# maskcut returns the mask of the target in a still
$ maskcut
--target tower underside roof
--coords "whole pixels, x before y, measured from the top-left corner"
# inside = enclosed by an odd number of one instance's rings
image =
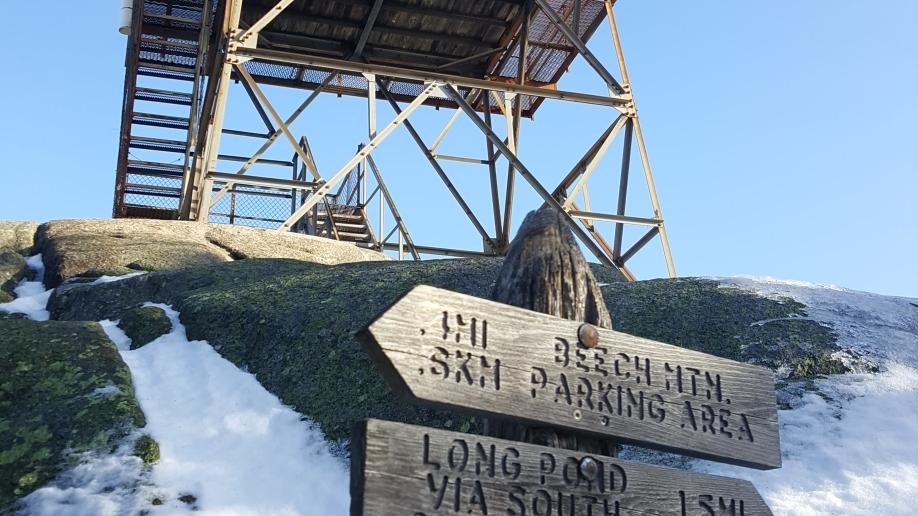
[[[524,13],[523,2],[515,0],[331,0],[322,1],[296,0],[260,32],[258,48],[312,56],[350,60],[417,71],[452,75],[497,82],[518,82],[520,37]],[[145,13],[163,12],[163,17],[145,16],[140,66],[145,62],[191,68],[195,58],[192,44],[197,42],[202,3],[191,0],[145,0]],[[524,76],[527,85],[553,89],[579,52],[540,10],[535,9],[529,23],[529,56]],[[312,66],[254,60],[245,66],[259,82],[314,90],[333,72]],[[606,16],[602,1],[581,1],[578,33],[584,41],[589,38]],[[327,92],[359,96],[367,96],[367,81],[360,73],[338,72],[337,77],[323,89]],[[277,0],[245,0],[239,26],[247,28],[277,4]],[[398,100],[411,100],[424,88],[420,82],[396,80],[388,87]],[[553,7],[574,27],[575,0],[549,0]],[[523,100],[523,116],[532,116],[543,99],[526,96]],[[453,101],[433,95],[426,104],[455,108]],[[221,32],[222,14],[218,4],[213,26],[216,33]],[[474,108],[483,109],[483,101],[479,97]]]

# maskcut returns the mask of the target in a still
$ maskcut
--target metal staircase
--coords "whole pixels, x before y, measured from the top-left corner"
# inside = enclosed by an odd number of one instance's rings
[[[126,61],[124,104],[119,146],[113,216],[177,219],[183,180],[193,159],[195,134],[204,82],[202,68],[210,35],[211,2],[206,0],[137,0],[135,4]]]
[[[322,210],[318,211],[316,219],[316,236],[320,236],[353,243],[372,248],[378,248],[379,244],[371,228],[365,212],[362,208],[355,208],[352,213],[347,213]]]
[[[200,122],[207,89],[209,55],[218,38],[213,32],[215,6],[220,3],[213,0],[134,0],[133,15],[125,63],[124,101],[117,167],[113,217],[179,219],[183,192],[191,180]],[[207,194],[212,203],[208,221],[274,229],[313,194],[309,167],[315,168],[308,142],[303,137],[299,144],[311,162],[305,163],[295,154],[288,160],[218,154],[222,163],[244,163],[238,175],[207,170]],[[365,207],[378,191],[367,197],[364,164],[351,171],[334,194],[330,194],[299,221],[292,230],[376,249],[383,247],[371,228]],[[293,175],[286,179],[247,174],[248,168],[253,164],[291,169]],[[266,134],[222,128],[222,134],[274,140],[270,127]]]

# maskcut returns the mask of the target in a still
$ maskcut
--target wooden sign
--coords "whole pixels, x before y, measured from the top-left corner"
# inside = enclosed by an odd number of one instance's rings
[[[498,439],[370,419],[359,429],[352,441],[351,492],[351,515],[394,516],[431,516],[437,514],[532,516],[643,516],[663,515],[684,516],[751,516],[772,514],[752,484],[746,481],[630,462],[607,457]]]
[[[578,323],[432,287],[419,285],[358,334],[367,350],[395,390],[420,402],[492,416],[525,421],[530,424],[564,428],[618,438],[622,441],[761,469],[777,468],[781,465],[773,374],[766,368],[744,364],[601,328],[586,339],[596,346],[589,348],[578,340]]]

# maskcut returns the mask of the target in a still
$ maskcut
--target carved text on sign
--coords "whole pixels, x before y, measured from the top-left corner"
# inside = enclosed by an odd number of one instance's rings
[[[497,439],[386,422],[370,420],[357,442],[356,461],[352,466],[352,475],[357,475],[367,494],[353,501],[366,515],[411,514],[417,516],[431,516],[437,514],[464,514],[521,516],[671,514],[690,516],[750,516],[770,513],[755,489],[747,481],[737,480],[635,463],[612,458]]]
[[[531,398],[547,396],[555,402],[579,409],[573,416],[579,419],[592,412],[602,426],[609,426],[612,417],[625,417],[664,424],[669,411],[669,417],[679,417],[679,428],[742,440],[754,441],[749,419],[746,414],[732,411],[723,405],[731,405],[730,397],[724,397],[724,387],[719,373],[629,354],[625,352],[613,352],[602,346],[588,348],[576,340],[572,342],[564,337],[555,337],[554,350],[554,369],[535,366],[531,368]],[[696,399],[668,399],[667,392],[691,397]],[[665,392],[655,391],[651,388],[662,388]]]
[[[600,328],[596,347],[588,348],[578,340],[578,323],[422,285],[413,290],[359,334],[370,354],[394,382],[396,390],[432,404],[618,438],[624,441],[764,469],[780,466],[773,374],[766,369]]]

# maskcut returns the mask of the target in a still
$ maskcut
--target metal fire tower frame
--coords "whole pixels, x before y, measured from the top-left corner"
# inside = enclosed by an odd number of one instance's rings
[[[298,231],[346,240],[383,250],[396,250],[419,259],[421,254],[472,256],[504,254],[509,244],[517,176],[523,179],[545,203],[562,213],[581,242],[601,263],[619,268],[629,279],[635,279],[626,262],[648,243],[659,236],[669,276],[676,274],[614,16],[613,0],[314,0],[136,0],[126,62],[125,99],[114,206],[115,217],[151,217],[234,223],[257,220],[282,231]],[[483,240],[483,251],[462,251],[415,244],[372,154],[400,125],[405,128]],[[530,117],[545,100],[590,104],[609,113],[610,124],[556,186],[546,188],[517,154],[521,118]],[[329,173],[318,169],[306,138],[295,135],[289,127],[322,92],[367,97],[368,130],[353,156]],[[440,163],[454,160],[488,167],[492,222],[483,223],[452,183]],[[616,213],[592,212],[588,181],[618,137],[622,141]],[[437,148],[457,121],[463,115],[483,134],[487,159],[437,154]],[[266,132],[226,128],[225,123],[230,87],[234,81],[241,84],[265,124]],[[582,57],[608,88],[608,96],[558,90],[556,83],[577,55]],[[636,143],[653,214],[642,218],[626,214],[632,151]],[[427,143],[411,122],[410,116],[423,105],[456,110],[432,144]],[[284,119],[261,87],[266,84],[311,90],[297,110]],[[237,198],[280,199],[287,207],[283,218],[261,218],[236,212]],[[585,41],[607,20],[617,61],[615,75],[588,48]],[[226,135],[263,139],[262,147],[252,156],[221,155],[221,139]],[[250,170],[256,163],[293,168],[289,179],[251,175]],[[188,115],[158,114],[137,109],[140,102],[188,106]],[[268,160],[263,155],[277,139],[285,139],[294,155],[290,161]],[[137,135],[140,125],[182,131],[183,138],[171,139]],[[143,77],[182,82],[191,87],[183,91],[141,86]],[[625,225],[645,226],[649,229],[627,248],[623,244]],[[174,152],[175,160],[139,160],[134,151]],[[377,125],[377,103],[389,104],[396,116],[383,125]],[[378,195],[378,232],[373,233],[366,207]],[[217,171],[217,161],[244,163],[235,174]],[[600,232],[598,222],[609,222],[613,228],[611,243]],[[504,117],[506,137],[498,135],[493,117]],[[396,226],[385,234],[385,207]],[[506,160],[507,175],[497,173],[500,159]],[[369,179],[377,186],[370,194]]]

